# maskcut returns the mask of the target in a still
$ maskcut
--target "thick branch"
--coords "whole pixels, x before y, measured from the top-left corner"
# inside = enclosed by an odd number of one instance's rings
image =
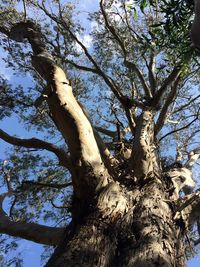
[[[116,83],[113,79],[106,74],[98,64],[96,61],[89,52],[85,46],[70,29],[70,25],[67,24],[61,14],[61,19],[58,20],[55,16],[49,13],[43,4],[42,6],[38,6],[43,10],[45,14],[55,22],[63,27],[71,36],[76,43],[80,45],[80,46],[83,50],[86,56],[93,65],[95,70],[91,69],[89,70],[87,67],[87,71],[92,71],[94,74],[94,72],[103,78],[104,81],[111,90],[122,105],[125,111],[132,133],[134,133],[134,126],[135,124],[133,120],[130,115],[130,110],[129,110],[132,106],[137,105],[137,101],[133,101],[129,99],[128,100],[130,101],[126,101],[128,97],[125,97]],[[143,75],[140,75],[140,79],[141,77]],[[144,83],[144,78],[143,81]]]
[[[150,89],[146,83],[144,77],[141,72],[139,68],[132,62],[129,61],[125,59],[124,63],[126,67],[130,69],[131,70],[135,71],[135,72],[137,75],[142,85],[147,98],[152,98],[152,94]]]
[[[64,72],[61,68],[57,66],[52,57],[48,52],[43,41],[41,32],[39,30],[34,24],[26,23],[20,23],[14,26],[11,31],[11,36],[17,36],[13,39],[18,40],[18,35],[20,32],[20,41],[27,37],[33,49],[34,55],[32,58],[32,64],[39,73],[47,82],[47,102],[53,119],[65,140],[68,144],[72,163],[75,170],[73,177],[72,175],[74,189],[77,197],[86,200],[96,193],[96,190],[100,189],[107,184],[110,177],[101,158],[100,154],[94,135],[92,127],[84,112],[79,104],[76,100],[73,94],[72,89]]]
[[[178,86],[180,79],[180,77],[178,77],[171,88],[171,90],[166,99],[164,104],[162,108],[158,119],[155,128],[155,134],[157,134],[161,129],[164,124],[167,117],[169,107],[172,103],[177,93]]]
[[[73,185],[72,184],[71,182],[62,184],[54,183],[45,183],[41,182],[29,181],[23,181],[22,184],[23,189],[28,186],[28,187],[30,186],[41,187],[54,188],[58,189],[65,188]]]
[[[105,129],[101,127],[97,127],[96,125],[95,129],[99,132],[103,133],[103,134],[108,136],[114,139],[115,137],[116,139],[117,133],[117,132]]]
[[[153,100],[153,105],[156,106],[157,106],[166,90],[169,85],[175,80],[176,80],[179,75],[181,71],[179,66],[176,66],[172,71],[169,76],[165,79],[162,85],[158,91],[157,92]]]
[[[103,4],[103,0],[100,1],[100,6],[103,17],[104,18],[105,24],[107,28],[111,33],[115,39],[118,43],[122,50],[125,56],[126,56],[127,52],[123,43],[123,42],[118,35],[114,27],[111,25],[109,23],[106,12],[105,12]]]
[[[180,218],[178,217],[182,216],[187,226],[191,227],[194,223],[199,217],[200,198],[200,192],[198,191],[199,192],[191,193],[191,194],[186,196],[180,200],[178,200],[177,211],[175,215],[175,218]]]
[[[160,167],[158,163],[155,144],[154,143],[154,125],[153,121],[154,117],[152,111],[146,111],[142,112],[138,119],[137,124],[134,140],[131,159],[130,160],[131,167],[134,171],[134,176],[138,178],[143,178],[147,177],[150,173],[153,173],[159,176],[160,174]]]
[[[156,90],[156,86],[155,71],[155,55],[153,51],[151,53],[149,65],[147,64],[148,71],[149,81],[152,93],[154,95]]]
[[[44,149],[52,152],[58,157],[60,165],[61,165],[68,168],[70,170],[72,170],[72,166],[69,158],[65,151],[60,148],[59,148],[53,144],[43,141],[39,139],[34,138],[28,139],[22,139],[15,137],[11,136],[2,130],[0,128],[0,138],[6,142],[13,145],[20,146],[28,148]]]
[[[93,126],[86,108],[79,102],[79,104],[81,107],[84,113],[91,125],[93,130],[95,139],[97,143],[101,156],[106,167],[111,175],[116,175],[112,166],[116,165],[116,159],[112,156],[110,152],[106,146],[104,142],[99,134],[97,128]]]
[[[2,207],[3,201],[7,194],[3,194],[5,195],[0,196],[0,233],[5,234],[7,234],[11,236],[18,237],[38,243],[48,245],[58,245],[64,233],[64,228],[60,228],[50,227],[33,223],[17,222],[12,221],[3,210]]]

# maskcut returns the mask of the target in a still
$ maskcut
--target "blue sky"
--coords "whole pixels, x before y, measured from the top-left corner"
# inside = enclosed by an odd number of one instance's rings
[[[41,245],[28,241],[24,240],[19,243],[19,249],[23,256],[24,262],[24,267],[37,267],[41,266],[40,263],[40,255],[43,249]],[[15,116],[11,116],[13,117],[7,119],[0,122],[0,128],[6,131],[12,135],[16,134],[21,137],[26,137],[26,138],[36,136],[36,132],[27,132],[21,125],[17,120]],[[85,17],[87,16],[87,12],[94,11],[97,7],[99,0],[83,0],[78,4],[77,0],[78,9],[80,10],[80,14],[79,18],[84,26],[89,27],[90,25],[86,22]],[[1,67],[0,74],[5,76],[11,83],[15,83],[16,79],[11,72],[8,73],[2,60],[0,60]],[[200,254],[191,259],[188,263],[188,267],[196,267],[200,266]],[[0,139],[0,158],[6,158],[6,149],[7,145]],[[82,40],[84,40],[84,43],[88,46],[90,45],[91,39],[87,33],[86,35],[82,36]],[[28,85],[25,79],[23,82],[24,86]],[[0,49],[0,55],[2,52]]]

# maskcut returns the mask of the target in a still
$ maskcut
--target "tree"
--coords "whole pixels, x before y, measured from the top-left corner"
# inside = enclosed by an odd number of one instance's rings
[[[8,133],[0,129],[0,138],[14,147],[2,162],[1,184],[8,189],[1,196],[0,233],[33,241],[49,246],[58,246],[45,266],[98,266],[133,267],[150,266],[186,266],[185,260],[194,245],[199,243],[199,216],[200,195],[192,174],[199,157],[199,97],[198,91],[199,77],[199,64],[198,51],[191,45],[190,32],[194,5],[193,1],[137,1],[131,4],[124,0],[114,1],[99,1],[99,10],[89,15],[92,27],[90,36],[75,19],[77,15],[74,5],[57,0],[51,2],[24,0],[22,9],[21,2],[7,0],[1,2],[1,44],[5,52],[6,66],[20,76],[21,85],[11,85],[2,75],[1,80],[1,120],[16,113],[29,131],[36,131],[41,138],[24,139]],[[10,215],[3,210],[3,202],[7,197],[10,201]],[[30,85],[23,86],[23,75],[29,78]],[[57,227],[43,226],[40,222],[48,222]],[[84,40],[84,35],[92,42],[90,48]]]

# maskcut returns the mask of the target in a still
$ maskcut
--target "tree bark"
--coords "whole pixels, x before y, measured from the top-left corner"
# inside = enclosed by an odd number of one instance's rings
[[[71,235],[66,237],[58,248],[46,267],[70,267],[74,266],[109,267],[156,267],[160,266],[169,267],[185,267],[185,253],[184,240],[185,230],[180,219],[178,220],[174,219],[175,211],[173,204],[169,199],[169,192],[166,193],[166,188],[158,178],[151,177],[146,180],[144,185],[135,187],[135,186],[123,189],[126,202],[126,209],[121,213],[110,204],[111,210],[107,213],[108,207],[100,211],[98,204],[88,216],[82,219],[76,227],[71,233]],[[120,186],[115,193],[119,196],[121,193]]]

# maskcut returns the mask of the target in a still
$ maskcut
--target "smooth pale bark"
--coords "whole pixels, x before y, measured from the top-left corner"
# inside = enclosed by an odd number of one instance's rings
[[[52,119],[68,145],[70,153],[70,159],[73,167],[72,180],[76,198],[81,201],[83,206],[87,205],[88,201],[92,197],[101,189],[109,183],[111,179],[102,159],[100,153],[93,131],[91,124],[80,105],[76,100],[73,94],[72,89],[64,72],[55,62],[52,56],[48,52],[42,37],[42,34],[36,25],[29,21],[27,22],[22,22],[17,24],[11,29],[10,36],[14,41],[22,42],[27,38],[31,46],[34,54],[32,57],[32,64],[36,70],[47,83],[47,87],[45,90],[45,95],[51,114]]]

